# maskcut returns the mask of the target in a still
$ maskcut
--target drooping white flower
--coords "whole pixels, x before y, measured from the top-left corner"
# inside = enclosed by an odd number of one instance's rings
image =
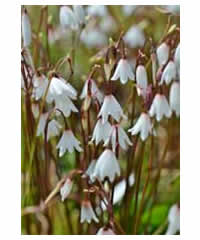
[[[66,117],[69,117],[72,111],[73,112],[78,112],[78,110],[75,106],[71,100],[72,98],[73,100],[77,98],[77,92],[69,83],[65,83],[65,80],[61,78],[53,77],[50,84],[46,100],[47,100],[48,103],[52,103],[50,102],[55,101],[55,107],[59,109],[63,112]],[[57,112],[57,114],[61,114],[59,113]]]
[[[59,135],[59,132],[61,128],[61,125],[54,119],[53,119],[48,123],[47,136],[47,140],[48,140],[52,137]],[[48,116],[48,113],[42,113],[40,117],[40,118],[37,130],[37,136],[42,136],[40,135],[44,136],[45,132],[45,128]]]
[[[126,33],[123,39],[124,39],[125,43],[131,47],[132,48],[143,47],[143,46],[145,42],[145,37],[144,33],[140,27],[136,25],[135,25],[131,27]]]
[[[169,47],[165,42],[163,43],[158,47],[156,51],[157,55],[158,62],[159,66],[166,64],[168,60],[169,56]]]
[[[174,61],[176,65],[177,70],[177,74],[180,75],[180,43],[179,43],[175,51],[174,57]]]
[[[103,95],[99,89],[98,88],[94,80],[92,79],[87,79],[84,85],[82,92],[80,96],[80,99],[84,99],[88,96],[89,92],[89,87],[91,92],[92,97],[97,98],[97,101],[98,99],[99,103],[102,103],[103,101]]]
[[[95,141],[95,144],[98,145],[100,141],[103,141],[105,144],[105,142],[109,136],[111,129],[112,129],[110,123],[107,121],[106,120],[103,124],[103,122],[101,118],[99,118],[96,124],[94,129],[93,134],[91,141]]]
[[[165,116],[165,117],[170,118],[172,114],[172,112],[167,101],[166,97],[164,95],[160,94],[156,94],[153,100],[152,104],[150,108],[149,113],[151,117],[156,116],[156,120],[159,121]]]
[[[167,85],[170,84],[171,81],[176,79],[176,66],[174,62],[175,61],[169,61],[162,74],[160,83],[158,84],[162,85],[164,81]]]
[[[78,5],[73,5],[72,8],[73,6],[73,11],[77,22],[80,26],[81,25],[85,24],[85,19],[86,21],[85,16],[85,11],[83,7],[84,6]]]
[[[31,26],[30,22],[29,17],[26,10],[24,12],[23,10],[22,17],[22,33],[23,43],[24,47],[28,47],[31,43],[32,38],[31,33]]]
[[[78,110],[71,100],[70,99],[70,98],[63,94],[61,95],[60,96],[55,98],[55,107],[59,109],[64,113],[65,117],[69,117],[72,111],[73,112],[78,112]],[[56,112],[57,115],[60,115],[60,112]]]
[[[123,5],[122,8],[123,14],[128,17],[129,15],[130,17],[133,13],[138,7],[137,5]]]
[[[173,111],[175,112],[177,117],[180,115],[180,86],[179,82],[175,82],[177,81],[173,82],[170,89],[169,100],[170,106],[172,110]]]
[[[87,9],[88,15],[95,16],[104,17],[108,15],[107,7],[104,5],[89,5]]]
[[[74,30],[78,29],[78,26],[76,18],[74,13],[69,7],[65,6],[61,6],[60,11],[60,16],[59,14],[61,26],[65,28],[72,28],[70,29]]]
[[[122,149],[127,150],[128,145],[131,146],[132,144],[126,133],[122,127],[118,124],[111,126],[111,130],[109,136],[106,141],[105,140],[104,146],[107,146],[110,141],[112,145],[112,151],[115,152],[116,150],[117,144],[119,144],[119,145]]]
[[[51,137],[58,136],[61,128],[61,125],[54,119],[52,119],[48,124],[47,139],[48,141]]]
[[[107,149],[100,155],[100,156],[97,161],[96,164],[93,175],[93,178],[99,178],[102,182],[106,176],[107,177],[108,177],[111,182],[113,182],[115,178],[116,174],[118,176],[120,176],[120,167],[115,155],[111,150]]]
[[[47,102],[51,103],[51,102],[57,98],[62,95],[66,95],[68,97],[72,99],[76,99],[77,97],[77,92],[69,83],[65,83],[65,80],[63,78],[53,77],[50,84],[47,97]]]
[[[82,202],[81,209],[81,218],[80,222],[82,223],[84,222],[91,223],[92,219],[93,220],[98,223],[99,221],[95,214],[91,204],[90,201],[86,200]]]
[[[93,177],[94,170],[96,165],[96,159],[93,159],[90,163],[86,171],[85,170],[85,175],[87,175],[90,179],[91,182],[94,182],[95,180]]]
[[[123,179],[123,180],[116,184],[114,188],[113,203],[113,205],[118,204],[123,198],[125,194],[127,185],[126,180],[127,179]],[[131,188],[135,182],[135,177],[133,173],[129,176],[128,180],[128,184]],[[107,201],[105,198],[104,201],[102,199],[101,204],[101,208],[104,212],[107,208],[105,204],[105,203],[107,203]],[[101,211],[99,207],[97,207],[97,213],[101,214],[100,213],[100,211]]]
[[[123,84],[127,83],[128,79],[133,80],[135,79],[135,77],[132,69],[129,63],[126,59],[120,59],[120,61],[119,61],[113,76],[112,76],[111,80],[115,81],[116,80],[119,78],[120,78],[120,82]]]
[[[95,28],[91,28],[93,29],[84,29],[81,34],[80,38],[83,43],[87,45],[87,47],[91,48],[96,47],[102,47],[106,45],[108,41],[108,38],[105,33],[100,30],[101,29]]]
[[[33,80],[33,85],[34,87],[33,94],[36,101],[43,97],[47,88],[48,84],[48,80],[47,77],[43,76],[45,75],[39,75],[41,76],[34,75]]]
[[[120,105],[117,101],[115,97],[112,95],[106,95],[104,98],[103,104],[98,115],[98,117],[102,116],[102,123],[104,123],[108,120],[108,116],[111,115],[118,123],[121,117],[125,119],[127,118],[124,114],[122,109]]]
[[[152,124],[150,118],[148,114],[143,112],[140,116],[136,123],[132,128],[128,130],[129,133],[130,131],[132,135],[136,135],[136,134],[140,133],[140,139],[141,137],[142,141],[145,141],[149,135],[150,134],[152,134]]]
[[[70,178],[67,178],[63,186],[61,187],[60,192],[61,197],[61,201],[64,201],[69,195],[72,189],[73,183]]]
[[[165,5],[163,6],[164,5],[160,6],[165,9],[166,11],[167,9],[167,12],[172,14],[175,15],[179,15],[180,13],[180,5]]]
[[[180,232],[180,210],[177,204],[176,204],[172,205],[172,206],[169,211],[168,217],[168,221],[169,223],[168,228],[165,234],[166,235],[173,235],[177,233],[179,230]]]
[[[57,145],[56,148],[59,149],[59,157],[62,157],[66,151],[67,149],[71,154],[75,149],[79,152],[83,151],[82,150],[81,146],[80,148],[80,143],[76,138],[71,130],[69,129],[64,131],[62,136]]]
[[[144,96],[146,95],[146,91],[148,86],[148,82],[146,68],[142,65],[138,65],[136,69],[136,75],[137,91],[138,95],[141,96],[141,95]]]
[[[99,229],[96,235],[116,235],[112,229],[105,227],[103,227]]]

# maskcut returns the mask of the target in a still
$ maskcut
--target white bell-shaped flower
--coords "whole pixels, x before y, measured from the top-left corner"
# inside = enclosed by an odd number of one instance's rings
[[[128,79],[134,80],[135,78],[133,71],[130,64],[129,63],[126,59],[120,59],[120,61],[119,61],[113,76],[112,76],[111,80],[115,81],[116,80],[119,78],[121,83],[123,84],[127,83]]]
[[[168,221],[169,223],[168,228],[165,234],[166,235],[175,235],[179,230],[180,232],[180,210],[177,204],[175,204],[170,208],[168,216]]]
[[[98,99],[99,103],[102,103],[103,101],[103,95],[99,89],[98,88],[94,80],[90,79],[87,79],[84,85],[82,92],[80,96],[80,99],[84,99],[88,96],[89,90],[89,86],[90,88],[90,89],[92,97],[97,98],[97,101]]]
[[[147,89],[148,85],[148,81],[146,69],[143,65],[139,65],[138,67],[137,65],[136,72],[136,76],[137,90],[138,96],[145,96],[146,94]]]
[[[118,204],[123,198],[125,194],[127,185],[126,180],[127,179],[123,179],[123,180],[116,184],[114,188],[113,203],[113,205]],[[128,184],[131,188],[135,182],[135,177],[133,173],[129,176],[128,180]],[[104,212],[107,208],[105,204],[106,203],[107,203],[106,197],[103,202],[103,199],[101,202],[101,208]],[[100,213],[101,209],[97,207],[96,211]]]
[[[77,22],[80,26],[81,25],[85,24],[85,20],[86,20],[85,16],[85,12],[83,6],[79,5],[73,5],[72,8],[73,6],[73,11]]]
[[[64,131],[62,136],[57,145],[56,148],[59,149],[59,157],[62,157],[66,151],[67,149],[71,154],[75,149],[79,152],[83,151],[82,150],[81,146],[80,148],[80,143],[74,135],[73,132],[69,129]]]
[[[26,9],[24,12],[23,10],[22,17],[22,33],[23,43],[24,47],[28,47],[31,43],[32,38],[31,35],[31,26],[28,14],[27,15]]]
[[[112,229],[105,227],[103,227],[99,229],[96,235],[116,235]]]
[[[61,125],[54,119],[53,119],[48,123],[47,136],[47,140],[48,140],[52,137],[59,135],[60,129],[61,129]],[[45,132],[44,134],[47,119],[48,117],[48,113],[45,113],[41,114],[37,130],[37,136],[41,136],[40,135],[44,136]]]
[[[120,167],[115,155],[111,150],[107,149],[106,149],[100,156],[97,161],[96,164],[93,175],[93,178],[99,178],[102,182],[107,176],[111,182],[113,182],[115,178],[116,174],[118,176],[120,176]]]
[[[103,104],[98,115],[98,117],[102,116],[102,122],[104,123],[108,120],[108,116],[111,115],[118,123],[121,117],[125,119],[127,119],[127,117],[125,116],[121,107],[114,96],[110,94],[111,95],[106,95],[104,98]]]
[[[144,141],[148,138],[149,134],[152,134],[152,124],[150,118],[148,114],[143,112],[140,116],[136,123],[132,128],[128,130],[129,133],[130,131],[132,135],[136,135],[136,134],[140,133],[140,137],[142,141]]]
[[[107,121],[103,123],[102,119],[100,117],[97,122],[94,129],[93,134],[91,141],[95,141],[96,145],[98,145],[100,141],[103,141],[105,144],[105,142],[108,138],[111,130],[112,130],[110,123]]]
[[[143,47],[145,42],[145,37],[144,33],[140,27],[136,25],[135,25],[131,27],[126,33],[123,39],[124,39],[124,41],[128,46],[132,48]]]
[[[61,201],[63,201],[68,197],[71,192],[73,184],[73,183],[70,178],[67,178],[63,186],[61,187],[60,192],[61,197]]]
[[[47,102],[50,103],[58,97],[62,95],[65,95],[73,100],[77,98],[77,92],[69,83],[65,83],[65,80],[63,78],[53,77],[50,84],[47,96]]]
[[[72,9],[66,6],[61,6],[60,11],[60,23],[62,27],[67,28],[71,28],[73,30],[77,30],[78,28],[78,26],[76,18],[74,12],[71,10]]]
[[[165,42],[163,43],[158,47],[156,51],[157,55],[158,62],[159,66],[166,64],[168,60],[169,56],[169,47]]]
[[[47,77],[46,77],[43,75],[40,76],[34,75],[33,80],[33,85],[34,87],[33,94],[36,101],[43,97],[46,91],[48,85],[48,81]]]
[[[117,30],[117,26],[116,22],[112,16],[107,16],[106,18],[102,18],[99,25],[100,29],[105,33],[108,33],[109,34],[116,31]]]
[[[156,94],[153,100],[152,104],[150,108],[149,113],[151,117],[156,116],[156,120],[159,121],[165,116],[165,117],[170,118],[172,114],[172,112],[170,108],[167,100],[165,96],[161,94]]]
[[[170,90],[169,99],[169,103],[172,110],[173,111],[174,111],[177,117],[180,115],[180,86],[179,82],[176,82],[176,81],[172,83]]]
[[[61,125],[54,119],[53,119],[49,122],[48,127],[47,135],[47,139],[48,141],[51,137],[58,136],[61,128]]]
[[[80,222],[82,223],[84,222],[91,223],[92,219],[93,220],[98,223],[99,221],[95,214],[91,204],[90,201],[86,200],[82,202],[81,209],[81,218]]]
[[[161,85],[165,82],[168,86],[169,85],[171,81],[176,79],[176,66],[174,62],[175,61],[169,61],[162,74],[161,80],[159,84]]]
[[[132,144],[126,133],[122,127],[118,124],[111,126],[111,130],[109,136],[104,144],[104,146],[107,146],[111,141],[112,147],[112,151],[115,152],[116,150],[117,144],[119,144],[119,145],[123,150],[127,150],[129,144],[130,147]]]
[[[93,159],[90,163],[86,171],[85,170],[85,175],[86,175],[91,179],[89,180],[93,183],[95,180],[93,177],[94,170],[96,165],[96,159]]]
[[[65,117],[69,117],[72,111],[73,112],[78,112],[78,110],[71,100],[67,96],[63,94],[64,95],[60,95],[60,96],[55,98],[55,107],[61,110],[65,116]],[[57,115],[60,115],[60,112],[56,112]]]

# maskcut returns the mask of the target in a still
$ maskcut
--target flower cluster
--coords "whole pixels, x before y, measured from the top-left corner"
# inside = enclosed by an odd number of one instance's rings
[[[134,196],[134,235],[139,229],[137,224],[141,223],[141,216],[151,181],[151,187],[157,187],[161,173],[162,162],[154,160],[155,156],[159,158],[159,154],[155,154],[154,144],[157,143],[157,152],[160,147],[159,129],[164,129],[170,120],[179,121],[180,113],[180,57],[179,28],[173,25],[173,29],[169,28],[160,41],[154,41],[147,36],[144,30],[147,23],[135,24],[129,27],[126,32],[115,32],[119,29],[113,14],[108,7],[102,5],[86,6],[59,6],[59,30],[53,32],[47,18],[47,37],[47,54],[34,48],[35,53],[31,55],[30,46],[35,41],[39,41],[39,36],[32,35],[31,24],[27,10],[23,9],[22,14],[22,39],[23,43],[22,56],[22,93],[25,104],[28,150],[31,150],[30,159],[30,165],[44,159],[41,164],[44,168],[44,178],[42,177],[43,171],[40,167],[34,169],[42,182],[41,193],[46,199],[45,204],[50,201],[59,191],[62,202],[69,199],[76,201],[76,207],[79,211],[79,224],[87,223],[95,226],[93,233],[100,235],[124,234],[122,227],[115,222],[114,205],[119,205],[123,214],[121,224],[126,228],[127,215],[133,203],[132,196]],[[49,46],[62,38],[68,30],[72,39],[72,46],[67,55],[55,62],[50,57]],[[83,72],[76,62],[76,53],[80,48],[89,52],[100,48],[99,52],[88,60],[90,64],[89,72]],[[166,234],[175,234],[179,229],[179,208],[175,204],[170,210],[168,219],[169,225]],[[128,19],[134,14],[144,10],[145,6],[122,6],[122,11],[124,18]],[[149,169],[145,184],[141,187],[140,182],[143,170],[143,158],[146,164],[144,170]],[[158,173],[154,180],[151,174],[153,160]],[[178,9],[165,8],[166,13],[177,14]],[[108,34],[116,33],[113,38],[108,39]],[[52,192],[53,186],[58,179],[60,180]],[[44,66],[38,67],[39,63],[47,62]],[[65,162],[69,171],[63,170]],[[101,216],[107,212],[107,219]],[[138,194],[142,187],[141,199]],[[67,205],[65,212],[69,215]],[[150,195],[154,200],[155,196]],[[32,37],[37,40],[32,41]],[[37,60],[42,55],[41,59]]]

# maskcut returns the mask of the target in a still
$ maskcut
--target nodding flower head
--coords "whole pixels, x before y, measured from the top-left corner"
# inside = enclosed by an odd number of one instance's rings
[[[149,115],[146,113],[141,113],[141,114],[135,125],[130,129],[127,131],[131,132],[132,135],[136,135],[136,134],[140,133],[140,137],[142,141],[145,141],[152,132],[152,125]]]
[[[102,118],[99,118],[95,126],[93,133],[92,140],[90,141],[95,141],[96,145],[98,145],[102,140],[105,144],[105,142],[108,138],[111,130],[112,130],[110,123],[107,120],[104,124],[102,121]]]
[[[112,151],[115,152],[116,150],[117,145],[119,144],[119,145],[123,150],[127,150],[129,144],[130,147],[132,144],[126,133],[122,127],[118,124],[111,126],[111,130],[109,135],[107,139],[104,144],[104,146],[107,146],[111,141],[112,147]]]
[[[111,79],[112,80],[114,81],[118,79],[119,78],[121,83],[123,84],[127,83],[128,79],[134,80],[135,78],[133,71],[133,69],[132,69],[130,64],[129,63],[126,59],[120,59],[120,61],[119,61],[116,69],[114,74]]]
[[[63,186],[61,187],[60,192],[61,197],[61,201],[63,201],[68,197],[71,192],[73,184],[72,180],[69,178],[67,178]]]
[[[72,9],[66,6],[62,6],[60,9],[60,22],[61,26],[65,28],[68,27],[66,28],[71,28],[73,30],[77,30],[78,28],[78,26],[76,18],[74,12],[71,10]]]
[[[48,85],[48,81],[47,77],[46,77],[43,75],[37,76],[36,73],[33,77],[33,87],[34,85],[33,94],[34,96],[36,101],[37,101],[43,97],[46,91]]]
[[[22,14],[22,33],[23,43],[24,47],[28,47],[31,43],[32,38],[31,33],[31,26],[30,22],[29,17],[26,10],[24,10]]]
[[[159,121],[161,121],[164,116],[168,118],[170,118],[172,114],[172,112],[167,101],[166,97],[164,95],[160,94],[156,94],[153,100],[152,104],[150,108],[149,113],[151,117],[156,116],[156,120]]]
[[[169,85],[171,81],[176,79],[176,74],[177,76],[176,70],[176,66],[174,62],[175,61],[169,61],[162,74],[160,83],[159,83],[160,85],[164,83],[164,82],[168,85]]]
[[[100,156],[97,161],[96,164],[93,175],[93,178],[99,178],[102,182],[107,176],[111,182],[113,182],[115,178],[116,174],[118,176],[120,176],[120,167],[115,155],[111,150],[107,149],[100,155]]]
[[[56,147],[58,150],[59,148],[59,156],[62,157],[66,151],[67,149],[71,154],[75,149],[79,152],[83,151],[82,150],[81,146],[80,148],[80,143],[76,138],[71,130],[65,130],[63,133],[62,137],[61,138]]]
[[[117,101],[115,97],[112,95],[108,95],[104,97],[104,99],[103,104],[98,115],[98,117],[102,116],[102,122],[105,123],[108,119],[109,114],[111,116],[112,116],[118,123],[121,117],[125,119],[127,119],[127,118],[124,114],[122,109],[120,105]]]
[[[165,42],[163,43],[158,47],[156,51],[157,55],[158,62],[159,66],[165,65],[167,63],[169,56],[169,47]]]
[[[136,25],[135,25],[131,27],[126,33],[123,39],[124,39],[124,42],[132,48],[143,47],[143,46],[145,42],[145,37],[144,33],[140,27]]]
[[[90,93],[92,97],[97,99],[100,104],[103,102],[103,95],[99,89],[98,88],[94,80],[90,79],[87,79],[84,85],[82,92],[80,96],[81,99],[85,99]]]
[[[80,222],[82,223],[84,222],[91,223],[92,219],[93,220],[98,223],[99,221],[95,214],[91,204],[90,201],[86,200],[82,202],[81,209],[81,218]]]

